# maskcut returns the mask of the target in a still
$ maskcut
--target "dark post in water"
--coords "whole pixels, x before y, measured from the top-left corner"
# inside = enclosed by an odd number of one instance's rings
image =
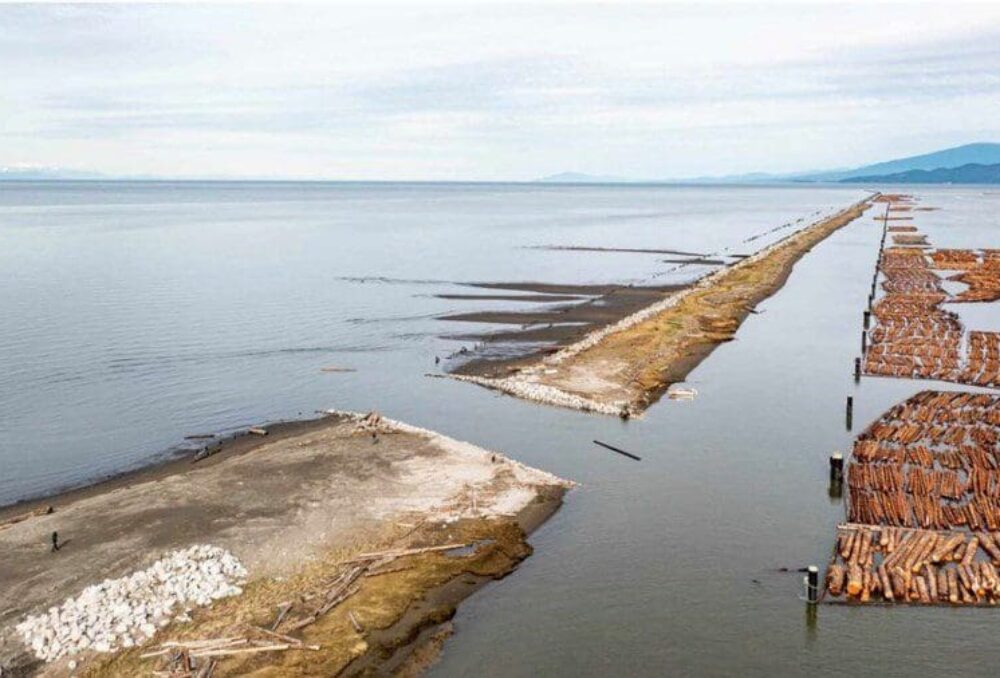
[[[805,582],[808,604],[815,605],[818,600],[818,569],[816,565],[812,565],[807,568],[807,577],[805,578]]]

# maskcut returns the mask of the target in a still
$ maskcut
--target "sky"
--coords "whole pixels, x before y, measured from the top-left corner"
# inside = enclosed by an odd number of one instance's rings
[[[0,5],[0,167],[62,167],[121,176],[423,180],[526,180],[563,171],[652,179],[849,167],[976,141],[1000,141],[1000,4],[837,4],[607,4],[283,5]]]

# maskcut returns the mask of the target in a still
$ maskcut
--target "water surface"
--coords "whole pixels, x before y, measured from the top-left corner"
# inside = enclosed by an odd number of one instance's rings
[[[549,244],[740,252],[753,234],[854,202],[862,193],[854,187],[707,187],[472,185],[24,185],[0,185],[0,266],[6,282],[0,312],[0,501],[9,501],[146,462],[192,433],[221,430],[329,407],[370,409],[491,448],[582,483],[559,512],[531,538],[537,552],[516,573],[465,601],[456,618],[457,631],[431,675],[838,675],[991,674],[996,610],[822,607],[810,618],[801,599],[800,576],[776,569],[826,562],[843,505],[827,495],[827,455],[849,449],[852,434],[844,426],[844,398],[854,393],[856,431],[887,408],[933,382],[851,378],[880,232],[870,213],[822,243],[799,262],[787,284],[689,376],[699,395],[693,402],[661,401],[641,419],[627,422],[517,401],[473,386],[422,376],[456,345],[440,338],[438,315],[490,307],[434,297],[439,292],[469,292],[462,281],[641,282],[666,278],[663,256],[524,249]],[[937,246],[996,246],[1000,196],[976,188],[914,188],[941,211],[913,215]],[[1000,315],[983,306],[975,312],[980,329],[1000,329]],[[637,463],[592,445],[595,437],[639,454]],[[356,368],[354,373],[322,373],[330,365]]]

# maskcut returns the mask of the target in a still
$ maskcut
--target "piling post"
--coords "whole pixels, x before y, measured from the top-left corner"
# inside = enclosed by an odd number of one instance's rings
[[[861,358],[856,358],[854,365],[854,379],[856,383],[860,381],[862,365],[861,364]]]
[[[862,354],[866,353],[867,347],[867,332],[863,330],[862,334],[861,349]]]
[[[848,430],[852,430],[853,418],[853,396],[847,396],[846,403],[846,427]]]
[[[830,467],[830,482],[838,482],[842,480],[843,476],[844,459],[842,454],[838,451],[831,454],[829,461]]]
[[[871,311],[867,310],[863,312],[863,326],[865,330],[869,329],[870,323]]]
[[[808,605],[815,605],[818,600],[818,593],[819,589],[818,580],[818,567],[814,565],[810,565],[807,569],[807,575],[804,579],[804,583],[806,588],[806,597]]]

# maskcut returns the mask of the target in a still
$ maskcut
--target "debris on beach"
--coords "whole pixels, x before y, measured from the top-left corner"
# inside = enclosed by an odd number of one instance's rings
[[[264,628],[251,626],[246,635],[226,637],[167,641],[140,655],[141,660],[159,659],[163,665],[164,671],[170,675],[203,677],[211,675],[215,667],[218,658],[272,652],[282,652],[292,650],[320,651],[321,646],[313,644],[306,644],[302,640]]]
[[[184,618],[191,607],[208,605],[214,600],[240,594],[246,570],[232,554],[221,548],[208,545],[197,545],[171,552],[148,568],[118,579],[109,579],[86,588],[76,598],[70,598],[40,614],[30,616],[15,627],[24,642],[38,658],[48,662],[88,650],[100,653],[108,653],[138,645],[152,637],[158,629],[178,617]]]
[[[0,522],[0,531],[8,528],[18,523],[23,522],[32,518],[52,514],[54,511],[54,507],[49,505],[13,516]]]
[[[695,399],[698,394],[698,391],[692,387],[682,387],[675,384],[668,388],[667,395],[669,399],[679,401],[691,401]]]

